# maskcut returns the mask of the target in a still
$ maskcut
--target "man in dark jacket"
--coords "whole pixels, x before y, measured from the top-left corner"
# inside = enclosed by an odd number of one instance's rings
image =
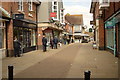
[[[48,51],[46,50],[47,44],[47,40],[45,36],[46,35],[43,35],[42,42],[43,48],[43,52],[44,52]]]
[[[14,41],[14,56],[17,57],[17,56],[20,57],[21,44],[20,43],[15,36]]]
[[[53,41],[54,45],[54,48],[57,49],[58,40],[57,37],[54,37]]]
[[[50,44],[52,49],[53,49],[53,44],[54,46],[53,39],[51,36],[50,40]]]

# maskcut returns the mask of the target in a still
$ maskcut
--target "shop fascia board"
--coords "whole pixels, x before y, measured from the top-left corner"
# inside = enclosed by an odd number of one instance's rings
[[[50,23],[38,23],[38,27],[41,27],[52,26]]]
[[[38,26],[39,27],[45,28],[48,27],[46,28],[50,27],[54,28],[59,29],[55,24],[49,23],[39,23]]]

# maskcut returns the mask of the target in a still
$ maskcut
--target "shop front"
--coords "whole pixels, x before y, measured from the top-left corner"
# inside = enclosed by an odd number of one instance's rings
[[[49,27],[42,32],[45,34],[49,44],[51,36],[53,39],[56,35],[57,38],[60,38],[61,35],[59,34],[62,33],[62,30],[56,28],[50,27]]]
[[[27,52],[34,50],[36,50],[36,45],[37,47],[36,42],[36,32],[37,28],[36,23],[33,23],[33,21],[29,21],[29,22],[26,20],[27,21],[23,20],[25,21],[19,20],[13,20],[14,31],[13,29],[14,33],[13,32],[14,38],[16,36],[20,42],[22,46],[22,47],[24,53]]]
[[[111,51],[114,55],[115,56],[117,57],[119,52],[119,44],[120,36],[119,38],[120,31],[119,33],[119,28],[120,24],[119,26],[120,23],[118,17],[116,15],[112,17],[112,18],[105,22],[105,26],[106,36],[106,48]]]

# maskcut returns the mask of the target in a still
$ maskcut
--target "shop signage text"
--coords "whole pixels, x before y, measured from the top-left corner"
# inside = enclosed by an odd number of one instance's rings
[[[50,13],[50,17],[56,17],[56,13],[55,12],[51,12],[53,13]]]
[[[24,14],[14,14],[13,17],[13,19],[24,19]]]

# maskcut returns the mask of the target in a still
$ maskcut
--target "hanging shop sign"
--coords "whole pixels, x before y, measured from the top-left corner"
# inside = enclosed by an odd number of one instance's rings
[[[50,17],[56,17],[57,16],[55,12],[51,12],[53,13],[50,13]]]

